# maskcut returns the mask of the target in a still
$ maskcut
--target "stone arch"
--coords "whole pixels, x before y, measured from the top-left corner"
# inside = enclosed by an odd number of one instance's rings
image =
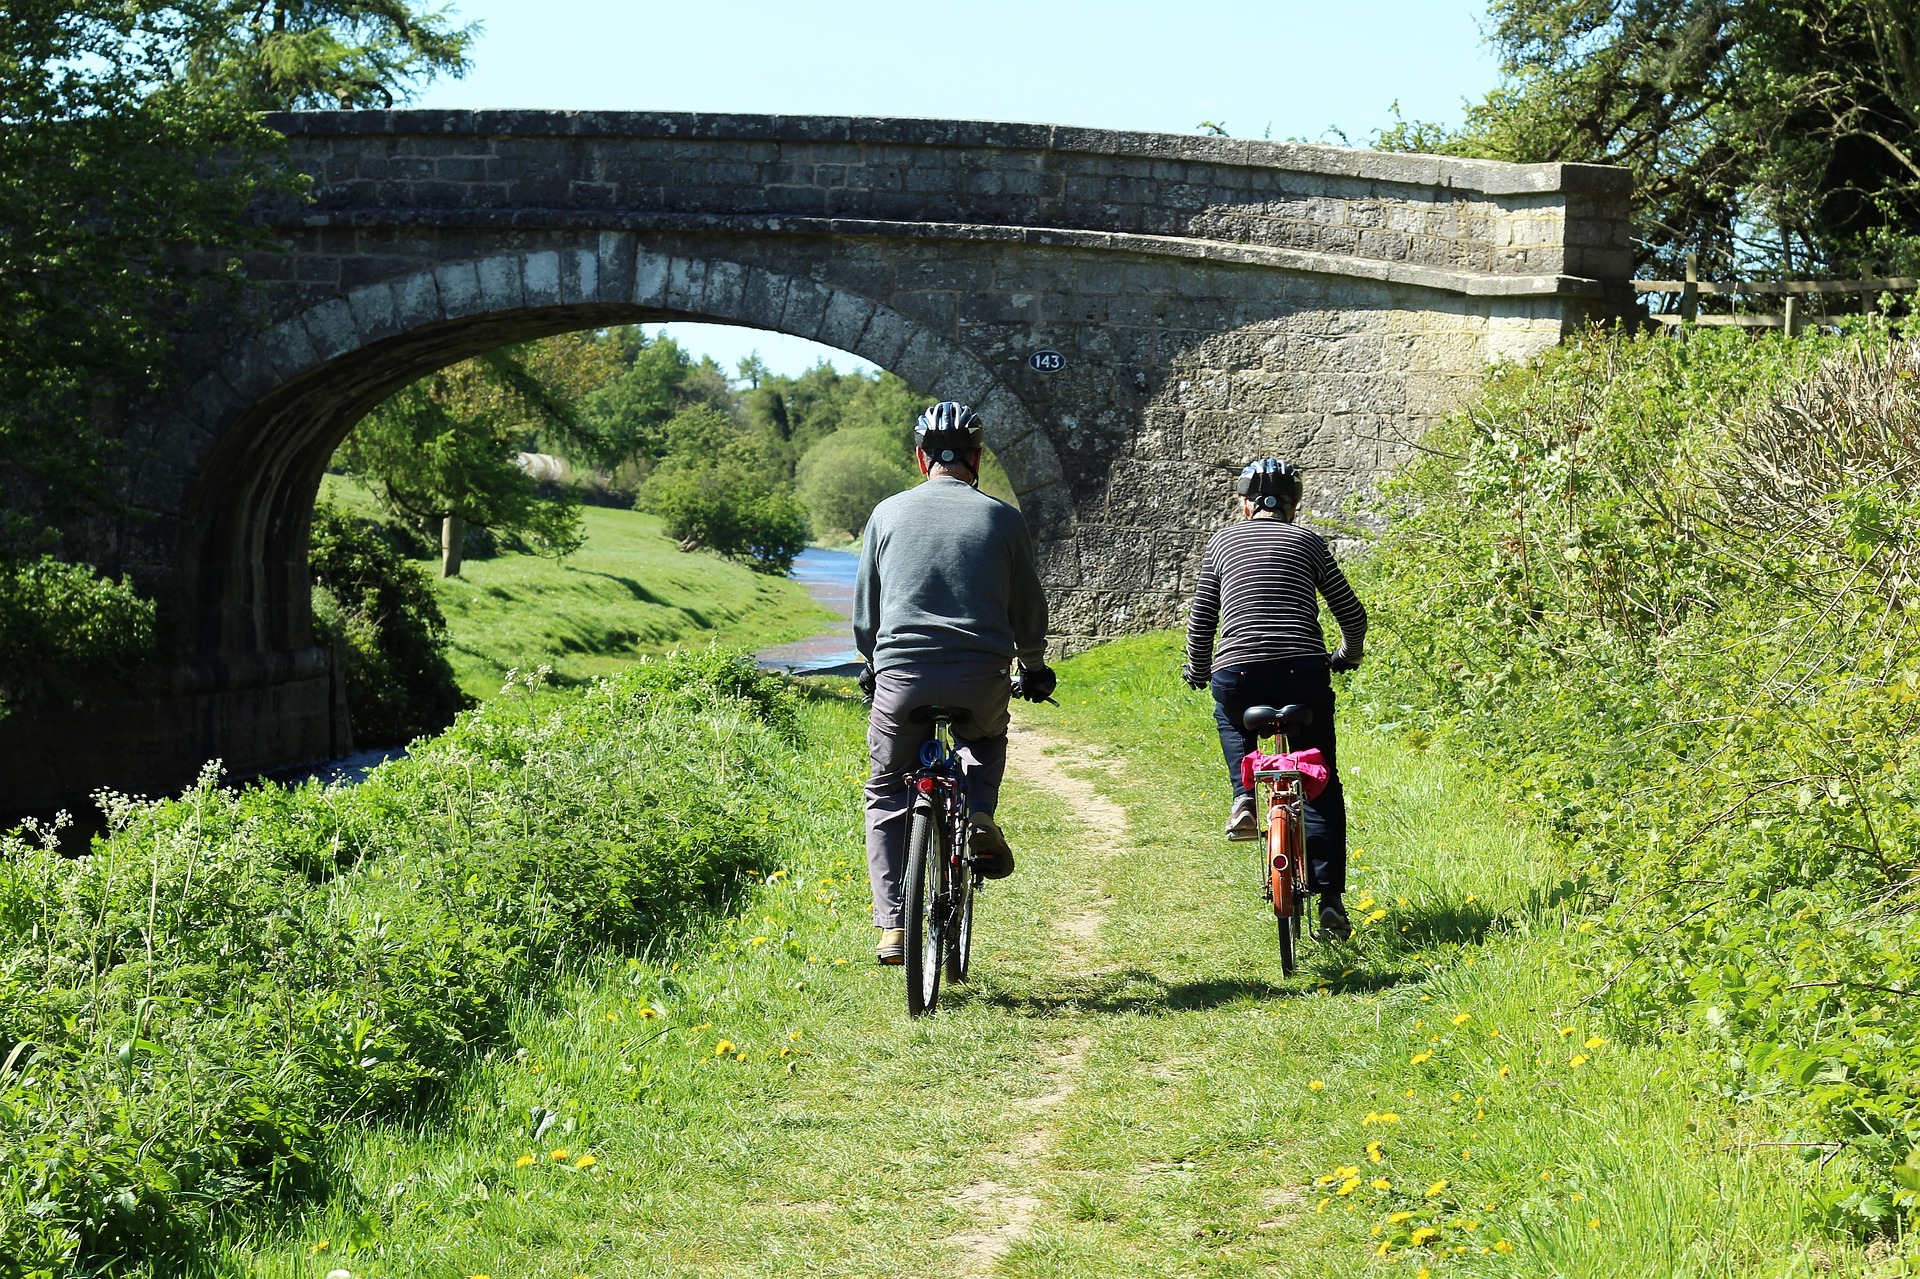
[[[204,656],[289,654],[312,645],[307,550],[313,503],[328,459],[356,422],[386,397],[422,375],[498,346],[585,328],[673,320],[729,323],[807,338],[856,354],[927,392],[980,405],[991,446],[1011,477],[1037,539],[1054,540],[1069,533],[1073,508],[1054,445],[1026,407],[979,359],[928,324],[854,291],[720,257],[652,252],[625,233],[602,233],[590,247],[503,253],[451,262],[360,287],[321,301],[261,331],[194,387],[175,443],[205,462],[177,479],[182,520],[173,568],[180,586],[171,629],[189,650]]]

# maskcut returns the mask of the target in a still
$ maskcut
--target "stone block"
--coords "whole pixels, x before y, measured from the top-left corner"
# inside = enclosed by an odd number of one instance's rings
[[[780,332],[788,291],[792,282],[789,276],[757,266],[748,267],[735,317],[740,322]]]
[[[560,257],[556,251],[545,251],[526,255],[521,260],[522,295],[525,305],[532,307],[558,306],[562,300]]]
[[[1059,588],[1074,588],[1082,585],[1082,577],[1079,545],[1073,538],[1052,538],[1034,542],[1035,559],[1042,585],[1047,588],[1050,596]]]
[[[1002,444],[994,443],[990,425],[989,439],[996,456],[1006,470],[1016,492],[1023,495],[1028,491],[1059,483],[1065,479],[1060,460],[1045,431],[1033,430],[1010,442]],[[983,416],[991,425],[996,419],[986,415],[993,405],[991,398],[982,409]]]
[[[631,302],[637,306],[649,307],[666,306],[673,259],[664,254],[637,249]]]
[[[453,319],[479,313],[484,307],[477,268],[473,262],[457,262],[443,265],[435,269],[434,276],[446,319]]]
[[[393,286],[395,323],[400,330],[408,330],[439,322],[445,318],[434,273],[422,271],[410,274],[394,281]]]
[[[816,341],[855,354],[856,347],[875,313],[875,304],[863,297],[845,290],[830,290]]]
[[[322,360],[331,360],[362,345],[354,314],[343,298],[330,298],[307,311],[303,318],[314,349]]]
[[[832,291],[811,280],[790,277],[784,305],[777,328],[781,331],[811,340],[828,340],[821,336]]]
[[[737,262],[722,260],[713,260],[708,263],[705,285],[700,295],[699,310],[702,314],[730,319],[738,318],[746,277],[746,268]]]
[[[401,329],[397,312],[394,286],[382,283],[355,288],[347,296],[347,303],[363,342],[375,341],[392,335]]]
[[[321,359],[301,319],[297,317],[271,327],[260,339],[260,349],[267,363],[280,380],[284,381],[318,364]]]
[[[521,277],[522,258],[517,254],[498,254],[481,260],[476,266],[482,308],[488,311],[503,311],[520,309],[525,303]]]
[[[560,299],[563,304],[573,305],[600,301],[601,277],[599,256],[595,250],[586,248],[561,250],[558,254],[560,270]]]
[[[675,256],[670,262],[663,304],[670,309],[689,314],[697,314],[700,301],[704,294],[707,263],[702,259],[689,259]]]
[[[884,369],[894,370],[918,328],[909,318],[889,308],[877,307],[852,351]]]
[[[1064,483],[1054,483],[1018,493],[1022,513],[1035,540],[1057,539],[1068,535],[1074,524],[1075,506],[1070,492]]]

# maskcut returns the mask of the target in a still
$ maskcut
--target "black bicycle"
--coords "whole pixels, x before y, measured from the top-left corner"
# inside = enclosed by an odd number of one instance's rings
[[[909,712],[909,722],[932,725],[932,737],[921,747],[921,766],[914,775],[905,883],[907,1004],[911,1016],[927,1015],[936,1009],[943,969],[948,980],[959,983],[967,979],[970,960],[975,894],[980,883],[970,846],[970,810],[967,786],[952,731],[972,718],[965,708],[930,705]]]

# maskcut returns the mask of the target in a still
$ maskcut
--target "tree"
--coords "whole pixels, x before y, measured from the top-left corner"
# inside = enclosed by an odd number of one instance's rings
[[[681,412],[668,426],[668,453],[640,491],[644,508],[661,516],[668,534],[680,540],[681,550],[709,549],[728,558],[743,560],[758,571],[784,575],[811,536],[806,513],[760,443],[739,430],[726,416],[706,406]]]
[[[1920,266],[1920,10],[1908,0],[1491,0],[1491,41],[1501,52],[1503,81],[1455,131],[1407,121],[1377,136],[1377,146],[1527,162],[1574,161],[1624,165],[1635,174],[1640,260],[1662,275],[1678,274],[1686,254],[1697,253],[1713,269],[1777,273],[1910,274]]]
[[[887,497],[904,490],[917,481],[892,432],[874,428],[842,429],[816,443],[801,460],[798,469],[796,491],[812,517],[815,527],[840,529],[857,538],[861,534],[875,506]]]
[[[467,526],[483,527],[527,538],[541,554],[570,555],[584,540],[576,500],[543,498],[534,480],[516,461],[543,429],[565,437],[591,440],[563,383],[551,373],[556,357],[550,344],[531,344],[527,347],[505,348],[444,369],[405,388],[356,425],[335,456],[344,469],[366,481],[389,511],[419,523],[438,524],[442,534],[442,576],[458,576]]]
[[[254,111],[312,108],[390,108],[440,75],[462,76],[470,66],[468,53],[480,24],[454,26],[444,11],[426,11],[401,0],[223,0],[203,6],[200,28],[191,42],[185,77],[196,92]]]

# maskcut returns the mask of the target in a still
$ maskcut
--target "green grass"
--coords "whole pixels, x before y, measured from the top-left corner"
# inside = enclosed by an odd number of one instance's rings
[[[447,621],[451,644],[449,657],[463,691],[482,699],[498,694],[509,669],[530,670],[544,663],[553,667],[555,682],[563,685],[610,673],[645,655],[710,644],[754,649],[818,634],[838,620],[791,580],[764,575],[704,552],[681,553],[654,517],[640,512],[586,506],[582,511],[587,539],[582,549],[563,561],[512,553],[466,562],[458,579],[436,579],[436,594]],[[366,515],[378,514],[369,496],[350,481],[329,475],[323,492],[344,508]],[[437,575],[438,564],[422,564]]]
[[[1354,895],[1384,911],[1349,947],[1309,946],[1302,974],[1285,981],[1245,849],[1218,839],[1225,794],[1204,697],[1178,688],[1170,636],[1116,643],[1064,665],[1060,707],[1017,712],[1056,743],[1052,763],[1126,809],[1128,828],[1108,849],[1056,793],[1013,782],[1002,812],[1021,870],[981,899],[976,980],[944,998],[937,1018],[908,1021],[898,972],[875,970],[858,820],[862,709],[848,697],[817,696],[802,709],[819,754],[798,764],[804,806],[774,814],[787,859],[737,914],[693,941],[643,956],[593,959],[513,1017],[511,1042],[462,1075],[441,1107],[409,1124],[367,1124],[340,1143],[337,1193],[272,1232],[232,1241],[220,1265],[232,1273],[312,1277],[338,1265],[358,1276],[785,1275],[1417,1275],[1786,1275],[1872,1272],[1862,1252],[1807,1225],[1806,1195],[1823,1174],[1791,1150],[1755,1149],[1736,1109],[1698,1092],[1691,1044],[1624,1047],[1588,1012],[1566,957],[1587,939],[1562,911],[1546,846],[1452,760],[1418,753],[1349,719],[1341,741],[1355,828]],[[998,1255],[978,1242],[1012,1220]]]

